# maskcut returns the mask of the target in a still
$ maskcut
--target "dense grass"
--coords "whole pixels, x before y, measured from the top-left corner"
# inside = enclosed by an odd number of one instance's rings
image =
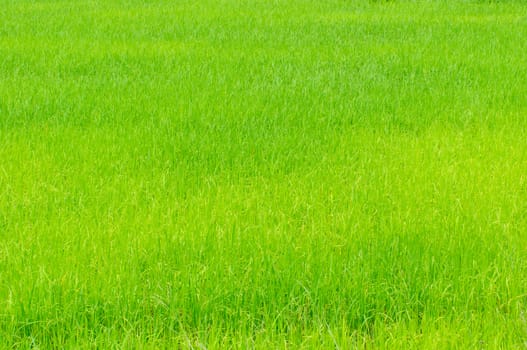
[[[527,342],[527,5],[521,1],[345,1],[341,0],[59,1],[3,0],[0,9],[0,340],[2,347],[195,348],[523,348]]]

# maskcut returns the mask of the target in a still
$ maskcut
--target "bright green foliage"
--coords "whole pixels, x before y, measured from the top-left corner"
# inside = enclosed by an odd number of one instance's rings
[[[527,2],[514,1],[204,0],[2,0],[0,6],[0,346],[7,348],[252,348],[417,348],[524,348],[527,343]]]

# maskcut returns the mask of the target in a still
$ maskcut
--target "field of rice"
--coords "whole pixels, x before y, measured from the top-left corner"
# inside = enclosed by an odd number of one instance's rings
[[[527,345],[527,3],[519,0],[486,1],[478,0],[0,0],[0,349],[171,349],[525,349]]]

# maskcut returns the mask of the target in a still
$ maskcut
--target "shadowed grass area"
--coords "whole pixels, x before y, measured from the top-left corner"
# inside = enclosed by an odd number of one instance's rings
[[[527,6],[520,1],[233,1],[10,1],[0,7],[0,346],[7,348],[343,348],[522,348],[527,340],[527,80]]]

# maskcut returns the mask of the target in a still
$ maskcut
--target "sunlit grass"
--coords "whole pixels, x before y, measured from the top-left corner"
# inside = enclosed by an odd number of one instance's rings
[[[527,340],[527,85],[527,6],[520,1],[211,1],[14,1],[6,1],[0,9],[0,345],[6,348],[330,348],[523,348]]]

